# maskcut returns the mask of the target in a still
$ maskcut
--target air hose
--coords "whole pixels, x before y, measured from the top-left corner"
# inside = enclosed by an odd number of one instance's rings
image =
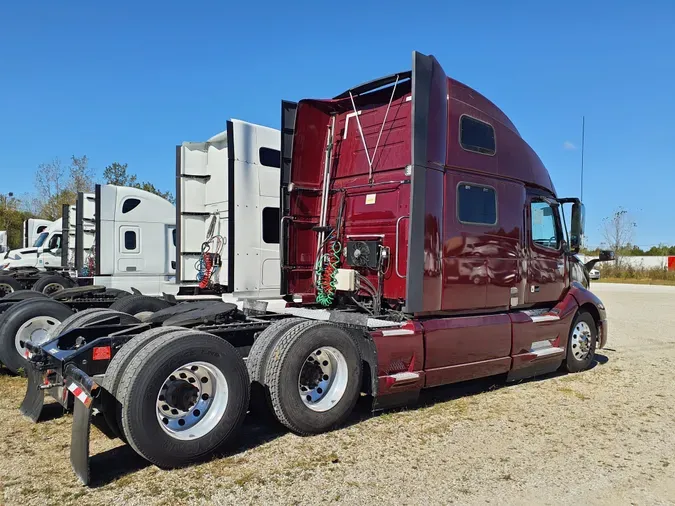
[[[317,292],[316,301],[321,305],[326,306],[330,306],[333,302],[336,290],[337,280],[336,281],[337,271],[340,261],[341,246],[339,241],[334,241],[326,249],[327,253],[325,253],[318,258],[316,269],[316,280]]]

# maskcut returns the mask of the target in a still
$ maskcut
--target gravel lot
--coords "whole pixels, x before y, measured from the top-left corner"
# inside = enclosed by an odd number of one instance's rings
[[[239,440],[240,447],[228,455],[186,469],[165,471],[149,466],[126,447],[92,430],[92,452],[99,454],[94,466],[104,477],[94,489],[81,487],[70,470],[69,453],[71,417],[65,416],[35,425],[22,418],[17,409],[23,396],[25,380],[0,373],[0,502],[8,505],[79,504],[318,504],[338,503],[349,504],[390,503],[403,504],[559,504],[638,505],[675,504],[675,374],[675,287],[593,284],[593,288],[608,306],[610,329],[608,347],[600,352],[593,369],[576,375],[558,375],[508,386],[498,379],[429,391],[418,409],[370,417],[363,405],[348,428],[319,436],[302,438],[261,426],[250,426]]]

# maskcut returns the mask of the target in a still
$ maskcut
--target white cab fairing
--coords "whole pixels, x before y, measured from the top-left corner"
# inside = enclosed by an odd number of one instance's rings
[[[197,285],[198,262],[209,228],[214,223],[213,236],[221,236],[222,247],[219,251],[222,265],[214,274],[213,281],[226,291],[241,297],[273,298],[280,297],[279,228],[280,130],[231,119],[227,129],[205,142],[186,142],[177,147],[178,274],[180,282],[185,285]]]
[[[175,271],[172,266],[175,256],[175,248],[173,244],[173,232],[175,228],[175,208],[170,202],[157,195],[135,188],[102,185],[97,188],[97,209],[101,213],[97,220],[97,284],[99,283],[98,276],[133,277],[135,287],[142,291],[136,284],[146,277],[153,277],[155,289],[147,292],[158,293],[160,282],[174,281]]]
[[[29,248],[34,246],[39,234],[45,230],[52,222],[48,220],[32,218],[23,222],[22,239],[22,248]]]

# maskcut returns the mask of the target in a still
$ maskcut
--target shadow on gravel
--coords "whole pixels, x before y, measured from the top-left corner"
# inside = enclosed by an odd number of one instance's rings
[[[108,484],[124,476],[141,470],[152,465],[152,464],[139,455],[128,445],[124,445],[101,453],[90,456],[91,488],[97,488]]]
[[[568,375],[565,371],[557,371],[553,373],[511,383],[506,383],[506,375],[493,376],[434,388],[422,391],[417,402],[405,408],[396,408],[382,411],[375,414],[371,413],[372,401],[371,396],[361,396],[347,422],[342,424],[341,428],[354,425],[384,413],[404,410],[409,411],[431,406],[435,404],[468,397],[518,384],[549,380]],[[152,465],[140,456],[129,446],[125,445],[90,457],[90,463],[92,482],[91,487],[96,488],[110,483],[126,475],[134,473]],[[248,415],[242,427],[236,436],[237,444],[228,446],[225,451],[210,455],[209,461],[230,457],[270,442],[288,433],[287,429],[276,422],[262,419],[252,415]],[[606,364],[610,361],[605,355],[597,354],[589,370]]]

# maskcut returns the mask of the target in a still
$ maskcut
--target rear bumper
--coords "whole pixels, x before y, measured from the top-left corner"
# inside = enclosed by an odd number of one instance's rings
[[[603,319],[598,322],[598,348],[602,348],[606,345],[608,334],[608,319]]]

